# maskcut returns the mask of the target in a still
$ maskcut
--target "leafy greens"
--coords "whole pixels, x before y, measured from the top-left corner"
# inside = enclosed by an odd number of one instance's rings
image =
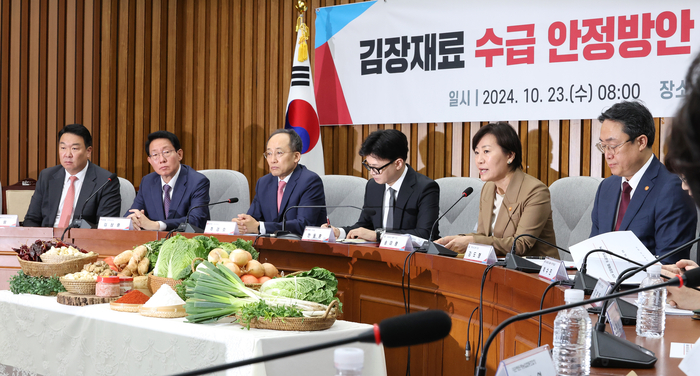
[[[294,276],[289,276],[282,278],[276,278],[266,282],[260,287],[260,292],[264,294],[291,298],[315,302],[326,305],[328,305],[333,301],[338,290],[337,286],[338,282],[333,273],[323,268],[315,267],[309,271],[305,271]]]
[[[193,239],[188,239],[181,235],[177,234],[164,242],[161,247],[153,274],[160,277],[175,278],[184,268],[189,268],[193,259],[198,257],[207,259],[207,252],[200,241]]]

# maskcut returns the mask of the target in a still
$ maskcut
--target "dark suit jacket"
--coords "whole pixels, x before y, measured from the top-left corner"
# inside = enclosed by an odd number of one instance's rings
[[[88,167],[74,211],[74,219],[82,213],[84,219],[93,224],[97,224],[100,217],[114,217],[119,215],[121,204],[120,187],[118,179],[107,185],[90,200],[87,204],[85,200],[110,178],[110,172],[90,162]],[[53,227],[58,210],[66,172],[62,164],[42,170],[40,174],[26,215],[23,223],[24,227]]]
[[[261,177],[256,184],[255,195],[247,214],[264,224],[267,233],[272,233],[282,229],[282,222],[285,210],[293,206],[326,206],[323,183],[319,176],[302,165],[298,164],[290,177],[285,189],[280,207],[279,214],[277,208],[277,200],[278,178],[270,174]],[[326,209],[297,208],[289,210],[286,216],[285,230],[302,235],[306,226],[319,226],[326,222],[327,218]]]
[[[496,187],[494,182],[488,182],[482,187],[478,221],[478,233],[468,234],[473,236],[476,243],[492,245],[498,255],[502,256],[511,251],[515,237],[522,234],[530,234],[556,245],[556,240],[553,225],[550,193],[548,187],[536,178],[527,174],[520,169],[516,169],[509,183],[494,226],[493,234],[489,235],[493,215]],[[559,259],[558,250],[534,239],[529,237],[520,237],[517,242],[515,249],[516,254],[523,256],[548,256]]]
[[[687,193],[681,189],[681,180],[675,175],[669,172],[655,156],[650,165],[640,181],[634,192],[620,227],[620,231],[632,231],[648,249],[653,254],[660,256],[695,238],[697,218],[695,206]],[[591,237],[614,230],[618,205],[621,193],[621,176],[612,176],[605,179],[600,185],[596,194],[594,205],[591,216],[592,224]],[[689,250],[661,262],[666,263],[674,263],[683,258],[689,258]]]
[[[426,239],[430,238],[430,231],[439,214],[439,186],[435,181],[415,171],[411,166],[407,165],[408,170],[396,199],[394,214],[394,220],[395,228],[387,231],[394,233],[409,234]],[[375,214],[369,215],[365,209],[356,224],[343,228],[347,232],[360,227],[372,230],[383,227],[383,200],[386,188],[385,184],[379,185],[371,178],[366,185],[364,201],[364,208],[373,209]],[[439,228],[436,224],[432,239],[439,239]]]
[[[161,178],[155,171],[144,177],[140,184],[138,193],[130,209],[144,210],[146,217],[154,221],[163,221],[166,225],[166,230],[171,230],[185,222],[188,210],[195,206],[208,204],[210,200],[209,195],[210,182],[205,176],[186,165],[180,164],[181,170],[173,190],[169,212],[166,218],[163,206]],[[203,229],[210,218],[209,207],[203,207],[192,210],[189,219],[189,223]],[[128,210],[123,216],[129,216]]]

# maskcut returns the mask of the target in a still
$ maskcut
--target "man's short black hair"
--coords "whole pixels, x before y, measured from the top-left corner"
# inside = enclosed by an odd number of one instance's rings
[[[59,140],[65,133],[73,134],[83,138],[86,149],[87,148],[92,146],[92,137],[89,131],[86,127],[81,124],[72,124],[64,126],[59,132],[58,135]]]
[[[477,131],[472,140],[472,148],[475,149],[483,137],[488,134],[493,135],[496,139],[496,141],[506,155],[514,152],[514,158],[509,167],[511,171],[515,171],[518,168],[522,168],[522,145],[517,134],[511,125],[505,122],[499,122],[495,123],[490,123],[482,127]]]
[[[171,143],[176,151],[180,150],[181,148],[180,142],[176,135],[170,132],[161,130],[149,134],[145,143],[145,148],[146,154],[150,156],[150,146],[151,142],[157,139],[168,139]]]
[[[598,119],[601,122],[608,120],[619,122],[623,125],[622,131],[630,137],[631,141],[642,135],[646,136],[648,140],[647,144],[647,148],[652,148],[655,138],[655,126],[653,117],[649,110],[641,103],[636,101],[624,101],[615,104],[599,116]]]
[[[281,128],[276,130],[269,136],[268,141],[274,136],[278,134],[288,134],[290,142],[289,143],[292,153],[297,152],[301,153],[303,149],[302,138],[292,129]]]
[[[381,159],[393,161],[399,159],[407,160],[408,156],[408,141],[406,135],[399,131],[394,129],[387,129],[383,130],[378,130],[372,133],[365,139],[360,148],[359,155],[363,157],[371,155],[375,156]]]

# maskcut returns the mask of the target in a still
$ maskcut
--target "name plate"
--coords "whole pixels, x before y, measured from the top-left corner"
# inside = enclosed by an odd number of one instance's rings
[[[557,374],[549,351],[549,345],[545,345],[540,347],[501,361],[497,370],[496,376],[553,376]]]
[[[404,234],[400,234],[384,233],[381,240],[379,247],[405,251],[413,251],[411,236]]]
[[[608,294],[612,287],[612,283],[606,281],[602,278],[599,278],[591,295],[590,299],[598,298]],[[597,302],[595,303],[591,303],[591,306],[597,307],[601,307],[603,304],[603,302]]]
[[[332,228],[328,227],[328,228],[317,227],[311,226],[307,226],[304,230],[301,241],[329,242],[335,242],[335,236]]]
[[[206,224],[205,228],[203,232],[206,234],[232,235],[240,235],[238,228],[237,223],[232,221],[216,221],[208,220]]]
[[[610,324],[612,331],[614,335],[623,339],[626,339],[626,335],[624,329],[621,317],[621,312],[618,305],[617,300],[611,300],[606,310],[607,316],[606,314],[607,319]]]
[[[470,243],[465,251],[464,260],[475,262],[488,265],[491,265],[497,262],[497,257],[494,250],[493,246],[475,243]]]
[[[130,218],[115,217],[100,217],[98,224],[98,229],[121,230],[133,230],[132,222]]]
[[[0,227],[17,227],[19,226],[18,215],[0,215]]]
[[[558,281],[563,281],[568,280],[568,275],[563,261],[549,257],[546,257],[542,265],[539,273],[539,277],[543,279],[547,280],[551,282]]]

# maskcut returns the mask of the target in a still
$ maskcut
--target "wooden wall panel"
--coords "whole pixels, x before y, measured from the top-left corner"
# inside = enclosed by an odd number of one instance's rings
[[[296,36],[295,27],[297,14],[292,0],[249,1],[239,0],[0,0],[0,183],[7,185],[28,177],[36,178],[42,169],[57,164],[57,133],[64,124],[81,122],[94,134],[92,161],[139,185],[142,177],[152,171],[142,147],[146,137],[151,131],[166,129],[179,135],[185,153],[184,162],[198,169],[233,169],[245,173],[253,190],[256,180],[268,172],[262,156],[269,133],[283,126]],[[471,139],[483,122],[347,125],[322,128],[326,173],[368,177],[357,152],[362,141],[372,130],[393,128],[404,132],[410,140],[409,164],[434,179],[449,176],[479,176],[473,162]],[[593,119],[544,119],[540,121],[510,120],[523,142],[523,169],[548,184],[562,177],[583,175],[606,176],[610,174],[601,155],[594,149],[600,125]],[[311,29],[310,60],[314,66],[315,8],[357,2],[353,0],[310,0],[306,20]],[[663,157],[664,138],[671,121],[656,118],[657,134],[654,151]]]

